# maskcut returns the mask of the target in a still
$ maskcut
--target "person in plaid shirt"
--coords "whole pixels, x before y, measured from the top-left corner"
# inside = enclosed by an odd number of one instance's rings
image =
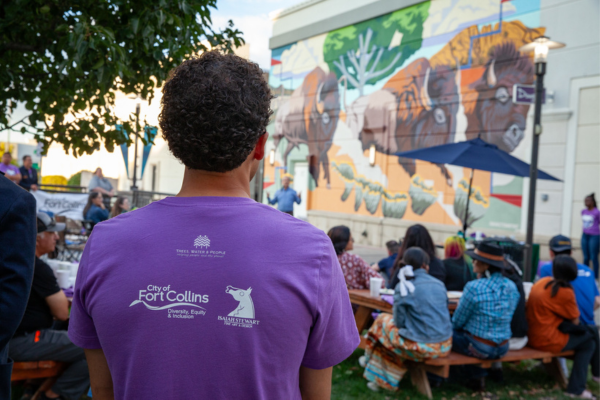
[[[474,271],[481,278],[470,282],[466,285],[458,307],[453,317],[453,345],[452,350],[465,355],[482,359],[498,359],[504,356],[509,348],[509,340],[512,336],[511,329],[511,321],[520,297],[518,290],[514,282],[503,276],[502,271],[507,268],[502,249],[496,244],[484,241],[478,247],[475,251],[466,253],[474,260]],[[485,369],[474,366],[467,366],[469,375],[472,381],[470,386],[478,390],[484,390],[484,379],[487,374]]]

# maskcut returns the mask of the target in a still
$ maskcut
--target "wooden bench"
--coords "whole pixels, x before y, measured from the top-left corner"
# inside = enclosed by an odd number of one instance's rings
[[[406,362],[411,378],[412,383],[420,393],[432,398],[432,393],[426,373],[428,372],[444,378],[449,378],[450,366],[469,365],[478,365],[484,368],[490,368],[494,362],[517,362],[525,360],[541,360],[544,364],[549,374],[565,389],[567,385],[567,378],[564,374],[557,357],[566,357],[574,355],[574,351],[568,351],[556,354],[526,347],[520,350],[508,351],[504,357],[498,360],[483,360],[452,352],[447,357],[432,359],[422,362]]]
[[[66,366],[64,363],[52,361],[31,361],[27,362],[14,362],[11,378],[11,382],[21,381],[31,379],[46,378],[32,398],[32,400],[37,400],[41,394],[52,387],[58,377],[62,373]]]

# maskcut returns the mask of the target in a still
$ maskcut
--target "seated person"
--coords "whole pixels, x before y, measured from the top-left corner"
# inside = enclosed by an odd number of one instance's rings
[[[447,356],[452,348],[452,331],[446,290],[442,282],[428,274],[429,266],[429,256],[421,248],[413,247],[405,251],[403,257],[404,266],[400,271],[400,280],[395,289],[393,309],[393,316],[386,313],[380,314],[369,331],[365,356],[358,361],[365,367],[364,376],[368,381],[368,387],[375,391],[380,387],[390,390],[397,390],[400,381],[407,370],[402,360],[420,361]]]
[[[446,270],[445,286],[448,291],[463,291],[465,285],[476,277],[474,273],[471,260],[465,257],[465,240],[459,236],[452,236],[447,238],[444,245],[445,257],[443,263]]]
[[[394,267],[388,287],[394,289],[399,282],[398,273],[402,265],[403,252],[410,247],[418,247],[425,251],[429,258],[429,274],[443,282],[445,281],[446,271],[443,263],[436,255],[436,249],[432,239],[428,231],[423,225],[416,224],[409,227],[406,232],[402,244],[398,253],[398,257],[394,263]]]
[[[88,198],[88,201],[83,211],[83,215],[85,220],[91,221],[95,224],[107,220],[109,217],[109,213],[104,204],[102,196],[99,192],[91,192]]]
[[[474,261],[474,270],[478,275],[479,279],[470,282],[465,285],[463,295],[455,312],[452,320],[454,329],[452,350],[468,356],[484,359],[497,359],[503,357],[509,349],[509,341],[512,337],[511,328],[511,322],[520,297],[516,285],[502,274],[506,266],[502,249],[497,244],[487,241],[482,241],[474,252],[466,252]],[[469,386],[476,390],[484,390],[487,371],[477,366],[464,366],[470,377]]]
[[[37,213],[37,229],[36,252],[33,283],[27,307],[21,323],[9,345],[9,356],[16,361],[30,361],[49,360],[63,362],[70,364],[52,387],[42,394],[41,400],[61,398],[72,400],[78,400],[86,392],[90,382],[88,368],[83,349],[73,344],[68,337],[67,331],[55,330],[51,329],[54,319],[65,321],[69,319],[69,301],[59,286],[51,268],[38,257],[54,251],[58,236],[56,232],[64,230],[65,224],[57,223],[45,213]]]
[[[553,277],[544,277],[533,285],[527,304],[527,316],[529,324],[529,342],[530,346],[537,349],[554,353],[571,350],[575,351],[573,365],[566,392],[570,397],[594,398],[586,388],[588,366],[591,362],[593,379],[598,383],[600,372],[600,353],[597,348],[598,338],[598,331],[594,326],[580,325],[580,316],[571,282],[578,277],[578,267],[574,259],[566,255],[559,255],[554,258],[552,267]]]
[[[381,273],[386,279],[386,281],[389,281],[392,271],[394,263],[397,257],[399,248],[399,244],[394,240],[386,242],[386,245],[388,253],[388,257],[382,259],[377,263],[371,266],[374,270]]]
[[[580,315],[580,320],[582,324],[595,326],[594,315],[594,311],[600,307],[600,294],[594,278],[594,272],[587,266],[579,263],[577,264],[578,272],[578,276],[571,284],[575,295]],[[552,259],[559,255],[571,255],[572,249],[571,240],[567,237],[561,235],[557,235],[550,240],[550,254]],[[538,273],[540,278],[548,277],[552,277],[552,261],[541,265]]]
[[[346,284],[348,289],[370,289],[370,277],[382,279],[382,288],[386,285],[380,274],[372,269],[361,257],[355,254],[348,253],[348,251],[353,250],[353,246],[354,240],[348,227],[342,225],[330,228],[328,235],[332,242],[345,278]]]

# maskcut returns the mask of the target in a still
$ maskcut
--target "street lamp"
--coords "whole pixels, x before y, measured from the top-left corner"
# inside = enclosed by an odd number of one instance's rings
[[[538,173],[538,164],[539,142],[542,131],[541,120],[541,109],[544,89],[543,82],[546,69],[547,56],[550,49],[563,48],[566,44],[552,41],[547,36],[539,36],[532,42],[521,47],[520,51],[524,53],[534,53],[535,70],[536,78],[535,97],[534,120],[533,138],[530,169],[530,176],[529,196],[526,237],[525,252],[524,277],[524,281],[531,281],[533,247],[533,238],[534,218],[536,194],[536,184]]]
[[[135,136],[134,157],[133,180],[132,186],[131,187],[131,191],[134,192],[134,196],[136,195],[135,192],[138,189],[136,184],[137,178],[137,169],[138,147],[138,135],[139,131],[138,130],[139,124],[140,108],[141,106],[139,102],[136,105],[136,123]]]

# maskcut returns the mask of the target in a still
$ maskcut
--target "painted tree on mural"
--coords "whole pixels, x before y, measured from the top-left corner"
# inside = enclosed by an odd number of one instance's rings
[[[349,88],[357,88],[362,97],[364,90],[364,85],[373,84],[389,75],[408,58],[421,47],[422,40],[423,24],[428,17],[429,1],[391,13],[387,15],[329,32],[324,44],[324,57],[330,68],[339,78],[345,77]]]

